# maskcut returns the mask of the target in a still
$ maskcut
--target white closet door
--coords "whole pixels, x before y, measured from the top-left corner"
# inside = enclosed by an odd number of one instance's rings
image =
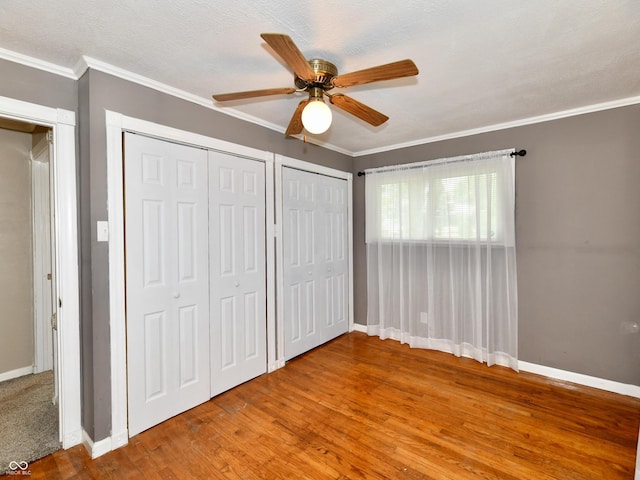
[[[208,214],[207,151],[132,134],[125,134],[126,286],[128,393],[129,432],[132,436],[173,416],[208,400],[210,390],[209,351]]]
[[[265,248],[265,165],[261,162],[217,152],[210,152],[210,241],[211,283],[210,287],[211,307],[211,397],[218,394],[266,372],[266,271]]]
[[[284,329],[285,340],[284,345],[285,360],[288,360],[348,331],[348,236],[347,225],[348,217],[347,184],[345,180],[307,172],[283,166],[282,172],[283,194],[282,233],[283,237]]]

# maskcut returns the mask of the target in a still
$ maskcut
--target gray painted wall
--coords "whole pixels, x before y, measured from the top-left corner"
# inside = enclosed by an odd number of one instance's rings
[[[18,64],[0,59],[0,96],[12,98],[53,108],[60,108],[76,112],[77,107],[77,81]]]
[[[519,357],[523,361],[640,386],[640,333],[627,333],[629,324],[640,323],[640,187],[640,105],[611,110],[361,157],[354,159],[354,261],[355,315],[357,323],[366,324],[366,248],[364,242],[364,177],[357,177],[355,173],[366,168],[434,159],[513,147],[528,149],[528,156],[516,159],[516,222],[519,308]]]
[[[133,117],[184,130],[288,156],[345,171],[351,171],[353,158],[290,138],[280,133],[236,119],[212,110],[94,70],[90,70],[79,80],[80,106],[80,177],[83,260],[82,296],[83,302],[83,396],[85,403],[83,415],[84,428],[96,441],[110,436],[110,368],[109,337],[108,252],[108,244],[96,242],[96,220],[107,220],[106,142],[105,110],[111,110]],[[90,261],[85,255],[90,250]]]

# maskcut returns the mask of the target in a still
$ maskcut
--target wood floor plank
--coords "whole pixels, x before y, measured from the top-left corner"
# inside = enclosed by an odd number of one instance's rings
[[[62,479],[145,478],[154,479],[356,479],[498,479],[502,480],[601,479],[629,479],[633,477],[640,413],[640,399],[629,397],[500,367],[492,367],[439,352],[415,349],[395,342],[352,332],[297,358],[279,370],[246,383],[130,439],[129,445],[91,461],[82,446],[57,452],[30,465],[33,478]]]

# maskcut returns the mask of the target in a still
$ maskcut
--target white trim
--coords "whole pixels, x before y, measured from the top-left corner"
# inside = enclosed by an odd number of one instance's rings
[[[26,55],[2,48],[0,48],[0,58],[9,61],[54,74],[75,80],[78,79],[74,70],[69,68],[64,67]]]
[[[518,362],[520,370],[582,385],[612,392],[637,398],[640,398],[640,386],[632,385],[568,371],[546,366],[539,365],[523,361]]]
[[[349,181],[352,179],[352,173],[343,171],[320,165],[277,154],[276,153],[275,158],[276,168],[279,164],[282,167],[289,167],[301,170],[346,180]]]
[[[563,370],[531,363],[519,360],[518,365],[519,370],[573,383],[633,397],[640,398],[640,386],[632,385]],[[381,331],[378,325],[365,326],[363,325],[357,325],[356,330],[367,334],[370,336],[380,336]]]
[[[226,115],[246,121],[283,134],[287,130],[283,127],[254,116],[229,107],[220,108],[216,106],[211,98],[198,96],[186,91],[165,84],[144,76],[126,70],[88,56],[83,56],[81,62],[79,62],[75,69],[79,79],[86,69],[90,68],[122,79],[169,95],[204,107]],[[313,139],[306,141],[308,142],[347,155],[352,155],[351,152],[328,143],[320,142]]]
[[[368,335],[368,329],[366,325],[363,325],[358,323],[354,323],[353,327],[353,331],[354,331],[362,333],[367,333]]]
[[[565,110],[533,117],[529,117],[518,120],[485,126],[474,129],[465,130],[416,140],[408,142],[355,152],[351,156],[356,157],[380,153],[426,144],[491,132],[512,128],[536,124],[580,115],[633,105],[640,103],[640,96],[636,96]]]
[[[441,141],[529,125],[616,108],[633,105],[640,103],[640,96],[634,96],[580,107],[512,121],[420,139],[408,142],[353,152],[329,143],[320,141],[313,137],[307,137],[304,141],[311,144],[353,157],[358,157]],[[74,69],[78,79],[88,67],[117,77],[205,107],[224,114],[270,129],[284,134],[285,128],[231,108],[219,108],[208,98],[198,96],[176,88],[87,56],[83,56]],[[304,136],[295,136],[302,141]]]
[[[274,155],[275,159],[274,185],[275,205],[275,223],[274,227],[275,231],[277,272],[282,272],[283,247],[282,228],[283,221],[282,217],[283,213],[282,182],[282,164],[279,160],[278,155]],[[285,366],[285,350],[284,352],[285,338],[283,325],[284,313],[284,289],[283,274],[277,274],[276,281],[276,332],[277,336],[276,345],[276,364],[275,368],[281,368]]]
[[[276,252],[277,272],[283,272],[283,244],[282,227],[283,223],[282,174],[282,167],[288,167],[332,177],[342,179],[347,181],[348,216],[347,220],[348,224],[349,276],[348,294],[349,298],[349,317],[348,332],[354,331],[354,324],[353,243],[353,198],[352,189],[353,177],[352,173],[339,170],[277,154],[275,154],[275,194],[276,246]],[[284,366],[285,362],[284,344],[285,340],[284,333],[284,278],[283,274],[278,274],[276,279],[277,291],[276,308],[277,350],[278,368]]]
[[[81,442],[81,425],[80,340],[80,316],[78,235],[77,222],[75,146],[75,126],[61,123],[68,120],[69,112],[57,109],[57,126],[54,126],[54,160],[52,164],[54,175],[54,191],[51,198],[54,203],[55,215],[53,228],[56,232],[54,269],[56,273],[56,283],[58,294],[57,322],[58,332],[58,354],[60,386],[60,409],[61,425],[65,425],[62,435],[62,444],[65,449]]]
[[[267,185],[268,189],[272,170],[273,157],[272,153],[193,133],[126,116],[116,112],[106,111],[107,165],[107,179],[109,239],[109,280],[110,314],[111,382],[111,422],[112,426],[111,449],[115,449],[128,443],[127,410],[126,328],[125,311],[124,207],[123,202],[123,164],[122,131],[129,131],[165,140],[228,153],[265,162]],[[273,303],[268,300],[267,321],[267,330],[272,336],[275,329],[275,318],[273,312]],[[267,222],[273,223],[273,193],[267,191],[266,206]],[[275,262],[269,252],[274,250],[272,240],[267,252],[267,271],[273,273]],[[267,279],[267,292],[273,292],[274,288],[273,282]],[[268,362],[274,363],[274,359],[268,356]]]
[[[205,107],[218,112],[279,132],[283,134],[286,128],[231,108],[217,108],[210,99],[193,94],[85,55],[80,57],[74,68],[64,67],[5,49],[0,48],[0,58],[72,79],[78,80],[85,72],[89,68],[108,74]],[[353,152],[329,143],[322,142],[312,137],[304,140],[308,143],[353,157],[358,157],[391,151],[399,149],[501,130],[540,123],[595,112],[638,104],[640,103],[640,96],[634,96],[555,112],[547,114],[460,131],[371,149]],[[302,136],[295,136],[302,140]]]
[[[22,376],[29,375],[34,373],[34,366],[27,366],[1,373],[0,374],[0,382],[17,378]]]
[[[52,228],[56,233],[56,243],[53,254],[57,275],[57,297],[61,304],[57,310],[58,320],[58,362],[60,402],[59,406],[60,426],[60,434],[63,448],[67,449],[81,442],[80,324],[78,242],[76,190],[75,127],[75,112],[48,107],[0,96],[0,116],[52,127],[54,148],[51,169],[54,187],[51,196],[55,212]]]
[[[107,111],[106,116],[107,191],[108,227],[109,285],[111,386],[111,434],[120,440],[120,444],[112,445],[112,449],[128,444],[127,403],[126,333],[125,314],[125,283],[124,230],[122,144],[122,133],[123,115]]]
[[[276,310],[275,301],[276,297],[275,276],[276,272],[275,253],[275,221],[274,198],[274,162],[273,153],[265,159],[265,207],[266,237],[265,241],[266,255],[266,281],[267,317],[267,372],[271,372],[279,368],[276,345]]]
[[[86,431],[83,428],[82,433],[82,443],[92,459],[95,459],[113,450],[112,445],[112,438],[108,437],[104,439],[97,442],[94,442]]]
[[[169,95],[207,108],[248,122],[256,124],[281,133],[285,133],[285,128],[256,117],[244,113],[234,109],[216,107],[211,98],[198,96],[188,92],[168,85],[138,74],[126,70],[87,56],[82,56],[82,62],[76,67],[78,71],[83,71],[90,68],[110,75]]]

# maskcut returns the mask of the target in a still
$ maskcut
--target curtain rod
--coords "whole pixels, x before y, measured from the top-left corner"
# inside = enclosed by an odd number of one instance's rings
[[[512,157],[519,156],[523,157],[526,156],[527,152],[525,149],[521,149],[510,153],[509,155]],[[365,171],[360,171],[356,173],[358,177],[366,175]],[[409,169],[412,168],[421,168],[425,165],[419,165],[421,166],[409,167],[405,167]]]

